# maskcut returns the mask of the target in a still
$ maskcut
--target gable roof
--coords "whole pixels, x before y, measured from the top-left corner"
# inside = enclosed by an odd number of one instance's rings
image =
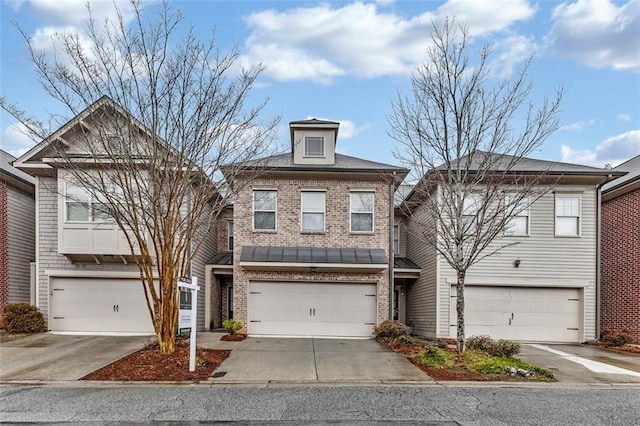
[[[62,136],[74,127],[81,124],[85,119],[98,110],[102,108],[109,107],[124,117],[131,120],[143,133],[152,134],[148,129],[127,111],[106,95],[94,102],[64,124],[20,157],[14,161],[14,166],[23,169],[50,169],[51,166],[39,160],[44,152],[52,146],[52,144],[58,141],[63,141]]]
[[[612,193],[613,191],[624,190],[624,193],[631,190],[636,186],[640,187],[640,155],[632,158],[611,170],[615,171],[626,172],[625,175],[613,181],[606,184],[602,187],[602,193],[603,195]]]
[[[477,151],[473,153],[462,157],[458,160],[451,160],[452,164],[459,163],[471,174],[480,171],[485,171],[487,162],[492,165],[495,172],[502,172],[508,167],[510,172],[515,175],[536,175],[541,173],[551,176],[599,177],[603,179],[622,176],[626,173],[619,171],[615,171],[589,166],[546,160],[542,160],[525,157],[516,157],[511,155],[503,154],[488,153],[483,151]],[[416,189],[422,183],[426,182],[435,171],[432,169],[425,174],[421,179],[419,184],[415,186],[406,196],[404,201],[410,200],[416,193]],[[446,170],[445,166],[441,165],[435,169],[441,171]]]
[[[582,175],[607,176],[612,171],[594,167],[554,161],[536,159],[524,157],[519,158],[511,155],[503,154],[489,153],[482,151],[476,151],[475,153],[464,156],[459,159],[459,162],[469,169],[470,172],[477,171],[486,166],[483,165],[487,162],[495,166],[494,171],[502,171],[508,166],[512,172],[524,174],[544,172],[553,175]],[[444,169],[444,165],[437,168]],[[452,163],[457,162],[454,159]],[[511,166],[512,162],[516,164]],[[466,159],[470,157],[470,161]]]
[[[35,186],[36,179],[28,174],[18,169],[11,164],[16,158],[0,148],[0,174],[5,175],[12,178],[31,186]]]

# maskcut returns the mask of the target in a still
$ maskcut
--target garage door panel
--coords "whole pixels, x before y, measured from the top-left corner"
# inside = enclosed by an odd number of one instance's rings
[[[326,283],[269,283],[251,282],[250,287],[248,305],[249,324],[248,329],[250,334],[288,335],[295,336],[370,336],[376,316],[376,297],[366,295],[376,293],[376,284]],[[268,305],[274,309],[264,309]]]
[[[467,336],[480,335],[489,335],[494,338],[529,341],[570,342],[577,342],[581,340],[580,327],[581,317],[580,289],[543,288],[499,287],[469,286],[465,288],[465,331]],[[455,336],[456,328],[456,298],[452,297],[450,306],[451,336]]]
[[[140,280],[130,279],[65,278],[59,277],[52,277],[51,282],[52,291],[50,298],[51,320],[50,328],[54,331],[65,331],[91,333],[139,333],[150,334],[154,332]]]

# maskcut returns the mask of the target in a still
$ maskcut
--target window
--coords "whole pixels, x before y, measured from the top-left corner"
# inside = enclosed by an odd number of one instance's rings
[[[304,154],[305,157],[324,157],[324,137],[312,136],[305,137]]]
[[[462,221],[463,230],[463,234],[467,235],[475,233],[477,228],[477,214],[481,206],[482,200],[480,194],[468,194],[465,198],[463,202]]]
[[[523,236],[529,235],[529,198],[525,198],[520,200],[515,207],[515,215],[506,223],[505,234],[511,236]],[[511,198],[506,196],[506,205],[509,206],[516,201]]]
[[[85,189],[77,185],[70,183],[66,183],[66,220],[76,222],[90,222],[90,214],[91,196]]]
[[[234,222],[232,221],[228,221],[228,250],[233,250],[234,248]]]
[[[302,231],[309,231],[322,232],[325,228],[325,192],[321,191],[303,191],[301,199],[302,220],[301,227]]]
[[[98,198],[94,197],[84,188],[75,184],[67,182],[66,187],[65,199],[66,207],[66,222],[111,222],[113,221],[109,213],[108,205],[104,196]]]
[[[579,236],[580,226],[580,197],[576,195],[556,195],[555,204],[555,213],[556,217],[555,228],[555,232],[556,236]]]
[[[253,226],[254,230],[276,230],[276,215],[277,195],[277,191],[273,190],[253,190],[253,197],[254,221]]]
[[[373,218],[374,196],[374,192],[367,192],[355,191],[350,193],[350,231],[355,232],[373,232]]]
[[[400,230],[399,225],[394,225],[393,228],[393,253],[397,255],[398,253],[399,255],[400,247],[399,243],[400,241]]]

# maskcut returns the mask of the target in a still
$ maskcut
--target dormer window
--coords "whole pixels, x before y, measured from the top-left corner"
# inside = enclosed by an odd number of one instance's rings
[[[304,157],[325,157],[324,146],[324,137],[318,136],[306,136],[304,143]]]

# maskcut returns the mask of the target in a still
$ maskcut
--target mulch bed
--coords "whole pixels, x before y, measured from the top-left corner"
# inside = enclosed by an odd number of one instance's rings
[[[242,341],[246,339],[248,335],[244,334],[235,334],[233,335],[225,335],[221,336],[220,340],[223,341]]]
[[[80,380],[125,381],[186,381],[198,383],[209,378],[213,372],[231,353],[227,350],[217,350],[196,348],[196,369],[193,373],[189,371],[189,362],[190,350],[189,346],[177,346],[174,353],[170,355],[163,355],[157,346],[145,348],[85,376]]]
[[[407,359],[413,364],[432,378],[436,380],[467,381],[487,381],[504,380],[503,376],[496,378],[476,372],[469,371],[463,368],[454,368],[440,369],[425,366],[418,358],[419,354],[425,349],[425,346],[419,344],[412,346],[408,346],[396,344],[391,340],[385,339],[379,339],[395,352],[399,353]],[[448,350],[455,352],[452,348]]]

